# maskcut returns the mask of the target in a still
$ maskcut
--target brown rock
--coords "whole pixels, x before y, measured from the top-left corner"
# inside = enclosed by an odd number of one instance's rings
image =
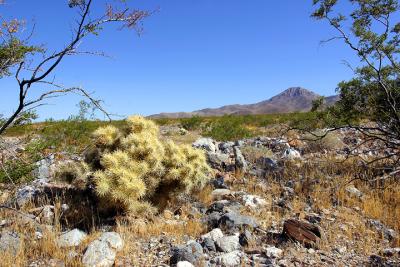
[[[304,246],[317,248],[322,237],[322,230],[317,226],[310,223],[294,219],[289,219],[284,222],[283,234],[289,238],[299,242],[303,244]]]

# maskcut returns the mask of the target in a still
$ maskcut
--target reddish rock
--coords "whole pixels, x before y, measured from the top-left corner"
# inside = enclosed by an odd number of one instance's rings
[[[312,247],[317,248],[319,243],[322,236],[322,230],[317,226],[310,223],[294,219],[289,219],[284,222],[283,235],[287,236],[290,239],[297,241],[307,247]]]

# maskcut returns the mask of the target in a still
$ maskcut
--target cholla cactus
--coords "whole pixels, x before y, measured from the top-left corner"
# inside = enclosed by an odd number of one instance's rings
[[[127,128],[121,131],[114,127],[109,126],[98,129],[94,134],[95,142],[99,147],[107,147],[100,159],[101,168],[94,173],[95,190],[98,195],[105,203],[132,213],[152,212],[154,208],[149,202],[157,202],[161,195],[170,196],[178,192],[188,192],[193,189],[202,187],[209,178],[208,174],[210,170],[206,162],[206,158],[203,151],[195,149],[186,145],[177,145],[170,141],[165,143],[159,139],[159,130],[155,123],[140,116],[132,116],[127,119]]]
[[[119,140],[121,136],[119,129],[111,125],[107,126],[98,128],[93,134],[96,145],[102,148],[109,148],[114,146]]]

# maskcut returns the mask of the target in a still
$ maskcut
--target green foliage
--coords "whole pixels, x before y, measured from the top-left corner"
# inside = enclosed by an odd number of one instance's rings
[[[202,134],[213,138],[216,140],[221,141],[236,140],[253,136],[254,134],[253,132],[246,128],[246,122],[245,117],[241,117],[229,115],[225,115],[225,116],[218,118],[214,121],[208,124],[205,128]]]
[[[314,112],[319,110],[323,107],[325,99],[324,97],[318,97],[318,98],[312,101],[312,105],[311,112]]]
[[[180,123],[183,128],[190,131],[199,129],[200,128],[203,121],[203,118],[199,116],[193,116],[190,118],[185,118],[180,120]]]
[[[39,117],[35,110],[29,110],[31,111],[27,111],[20,113],[18,117],[14,120],[14,124],[15,126],[19,126],[23,125],[30,124]]]
[[[26,45],[20,40],[13,36],[10,40],[4,39],[2,43],[0,43],[0,78],[10,75],[9,69],[19,63],[23,61],[27,55],[42,51],[40,47]],[[0,29],[0,36],[2,35]]]
[[[43,151],[48,147],[48,143],[41,140],[34,140],[29,143],[25,148],[24,154],[21,154],[20,157],[10,159],[2,163],[2,167],[0,170],[0,183],[10,183],[27,182],[33,179],[32,171],[36,168],[35,163],[41,159],[43,155]]]
[[[140,116],[132,116],[127,119],[125,127],[120,128],[110,125],[98,128],[93,134],[94,140],[98,153],[90,153],[93,157],[86,157],[87,163],[92,167],[95,190],[100,199],[101,207],[107,209],[119,210],[133,214],[153,213],[156,209],[153,204],[163,208],[161,199],[173,197],[179,192],[189,192],[194,189],[198,189],[205,185],[209,178],[208,174],[210,170],[207,164],[204,152],[185,145],[178,145],[171,142],[162,141],[159,137],[159,130],[155,123]],[[77,169],[83,169],[67,167],[69,171],[67,177],[76,177]],[[100,166],[96,167],[92,160],[100,154]]]

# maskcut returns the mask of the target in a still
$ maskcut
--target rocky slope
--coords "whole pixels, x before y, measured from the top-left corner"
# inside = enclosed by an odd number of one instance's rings
[[[199,138],[192,146],[205,150],[210,165],[216,173],[208,187],[196,194],[182,195],[178,203],[172,205],[154,218],[122,218],[110,224],[116,218],[106,218],[93,228],[79,228],[79,223],[86,215],[79,212],[81,202],[69,202],[68,193],[74,198],[79,198],[80,191],[55,181],[52,175],[62,160],[80,160],[77,156],[51,155],[37,163],[36,180],[15,190],[2,190],[4,210],[0,208],[0,255],[5,265],[16,262],[14,266],[46,266],[176,266],[180,267],[201,266],[229,267],[242,266],[400,266],[400,249],[398,245],[398,233],[381,221],[370,216],[366,207],[372,206],[370,191],[360,185],[345,185],[343,193],[338,188],[336,182],[352,168],[320,162],[322,158],[330,159],[330,153],[338,159],[345,157],[348,143],[361,143],[359,137],[352,132],[344,130],[338,138],[344,142],[340,149],[328,151],[305,149],[304,144],[280,138],[259,137],[231,142],[220,142],[207,138]],[[67,214],[75,214],[75,222],[70,216],[67,224],[61,224]],[[359,146],[360,153],[366,153],[371,147]]]
[[[312,101],[321,96],[306,89],[299,87],[294,87],[288,89],[281,93],[267,100],[255,104],[239,105],[240,104],[224,106],[219,108],[209,108],[191,112],[165,113],[156,114],[149,117],[160,118],[180,118],[196,116],[211,116],[234,115],[264,114],[300,112],[310,111],[312,105]],[[338,96],[330,96],[326,98],[326,104],[331,105],[338,100]]]

